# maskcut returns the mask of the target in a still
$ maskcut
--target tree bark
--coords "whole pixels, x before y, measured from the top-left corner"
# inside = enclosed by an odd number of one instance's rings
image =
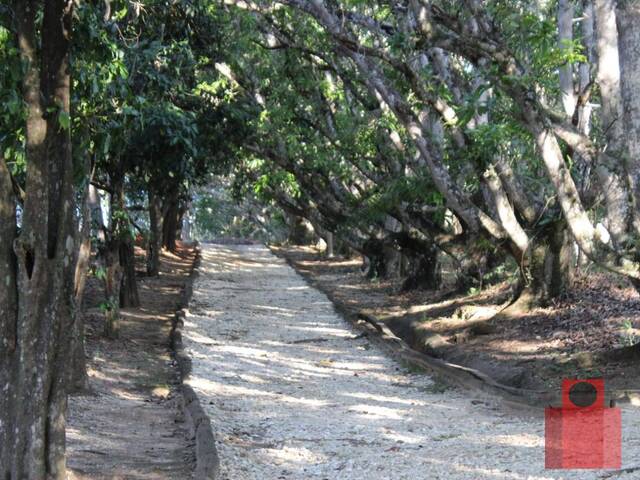
[[[176,244],[180,211],[179,201],[177,192],[170,194],[169,198],[165,199],[163,226],[163,247],[172,252],[176,252]]]
[[[9,171],[3,159],[0,163],[0,277],[2,284],[0,291],[0,332],[2,341],[0,351],[6,353],[15,350],[16,334],[17,297],[16,284],[16,258],[13,249],[13,244],[17,235],[16,214],[16,203]],[[0,396],[0,408],[2,405],[2,401]]]
[[[129,235],[125,235],[120,242],[120,262],[123,271],[122,284],[120,290],[120,307],[124,308],[129,307],[135,308],[140,306],[139,292],[137,286],[135,264],[135,254],[133,238]]]
[[[404,264],[403,253],[395,244],[388,242],[384,242],[383,252],[384,271],[384,275],[383,277],[388,279],[401,277],[403,274]]]
[[[69,387],[69,393],[87,390],[89,381],[86,366],[85,333],[84,313],[82,307],[82,303],[91,253],[92,205],[92,197],[96,193],[90,184],[85,187],[81,218],[82,224],[78,236],[79,247],[75,264],[74,285],[74,296],[76,308],[76,314],[72,332],[72,364],[70,373],[71,377]],[[84,168],[88,172],[89,168]]]
[[[596,168],[596,173],[605,201],[606,211],[606,227],[612,237],[614,247],[617,251],[625,246],[630,214],[627,187],[625,179],[623,128],[622,116],[623,112],[620,85],[620,70],[618,48],[618,37],[616,23],[615,0],[594,0],[594,14],[596,37],[597,74],[596,78],[600,91],[601,105],[600,118],[607,142],[607,155],[601,155]]]
[[[558,0],[558,41],[560,50],[566,50],[573,39],[573,20],[574,6],[572,0]],[[573,68],[572,64],[568,63],[559,68],[560,91],[562,103],[565,111],[570,117],[573,115],[576,105],[576,97],[574,87],[573,72]]]
[[[188,203],[190,204],[185,205],[184,212],[181,223],[181,240],[188,242],[192,241],[192,222],[190,210],[192,204]]]
[[[633,201],[632,206],[633,229],[636,234],[640,234],[640,94],[640,48],[640,2],[636,0],[619,0],[617,6],[616,16],[618,32],[618,40],[621,76],[621,86],[625,139],[627,147],[626,169]]]
[[[150,234],[147,253],[147,273],[151,276],[155,276],[159,275],[160,257],[161,250],[163,243],[163,225],[164,219],[161,202],[161,198],[150,188],[148,194],[149,213],[150,225]]]
[[[502,187],[502,183],[493,165],[490,165],[484,173],[484,178],[488,189],[492,195],[499,220],[517,250],[516,258],[519,262],[527,250],[529,242],[529,238],[516,217],[515,212],[509,200],[505,191]]]
[[[105,277],[104,281],[105,293],[105,303],[103,307],[105,315],[104,335],[108,338],[118,338],[120,327],[119,311],[120,299],[120,291],[123,273],[120,263],[120,257],[119,240],[113,238],[108,240],[103,253],[105,268]]]
[[[396,90],[389,83],[386,77],[377,66],[361,53],[344,46],[344,44],[353,43],[349,34],[342,27],[343,23],[327,9],[323,2],[319,0],[304,2],[290,0],[286,3],[310,14],[328,30],[334,37],[340,46],[339,51],[352,60],[363,77],[367,86],[375,97],[381,98],[405,128],[419,153],[428,168],[435,186],[446,199],[447,206],[453,210],[465,224],[468,230],[476,232],[483,228],[494,234],[502,236],[504,232],[483,212],[474,205],[470,200],[458,187],[439,157],[425,137],[425,133],[418,117],[413,109]]]
[[[600,114],[602,124],[607,140],[607,152],[614,157],[618,157],[623,147],[623,135],[622,106],[620,86],[620,68],[618,46],[618,35],[616,23],[615,0],[594,0],[594,14],[596,38],[596,47],[597,69],[596,79],[600,90],[601,109]]]
[[[376,279],[385,278],[387,275],[387,268],[384,245],[382,241],[378,239],[372,238],[364,242],[362,249],[365,259],[364,257],[363,267],[366,277],[370,279]]]
[[[325,235],[326,248],[325,252],[325,256],[328,258],[333,258],[334,256],[334,235],[331,231],[327,231]]]
[[[288,221],[289,231],[287,240],[290,245],[308,245],[311,241],[311,233],[304,218],[298,216],[288,215]]]
[[[3,479],[60,480],[65,479],[65,417],[72,328],[75,309],[74,301],[75,215],[70,134],[58,120],[69,115],[70,97],[69,50],[73,1],[67,0],[45,0],[41,29],[36,25],[41,1],[22,0],[14,2],[19,48],[26,68],[21,88],[27,111],[26,140],[27,175],[21,233],[14,241],[15,258],[11,256],[6,246],[15,236],[12,205],[6,187],[6,168],[1,172],[0,189],[1,240],[0,265],[4,294],[0,294],[2,320],[9,328],[1,331],[0,394],[0,475]],[[39,49],[37,39],[38,30],[43,38]]]
[[[125,210],[124,197],[124,179],[120,171],[111,175],[111,184],[112,192],[110,196],[110,206],[109,210],[111,215],[110,230],[105,244],[101,253],[104,262],[105,274],[104,282],[105,292],[105,302],[103,306],[105,314],[105,320],[104,335],[109,338],[118,338],[120,328],[120,294],[122,286],[124,273],[121,254],[121,249],[125,236],[130,235],[128,221]]]
[[[540,232],[535,243],[529,250],[528,256],[521,265],[521,281],[514,302],[502,312],[506,315],[516,315],[524,313],[536,307],[548,305],[549,301],[565,293],[572,285],[574,276],[575,264],[573,252],[573,239],[564,220],[558,220],[552,224],[548,225],[544,231]]]
[[[384,247],[385,277],[388,278],[400,277],[404,275],[404,267],[405,261],[403,253],[403,249],[398,247],[397,243],[388,240],[389,235],[394,236],[402,235],[404,231],[404,225],[395,218],[387,215],[383,223],[383,231],[381,235],[384,241]]]
[[[558,196],[558,201],[569,229],[582,251],[591,259],[598,259],[597,244],[598,240],[602,241],[600,235],[589,218],[582,204],[577,188],[564,159],[557,139],[553,133],[541,125],[541,122],[532,111],[525,113],[528,117],[528,127],[535,139],[546,169],[549,178]]]
[[[430,290],[436,290],[440,287],[442,278],[441,275],[441,267],[438,258],[438,252],[434,245],[432,248],[421,250],[421,254],[409,256],[410,262],[408,275],[402,286],[402,291],[406,291],[419,289]]]
[[[185,203],[181,201],[179,204],[177,219],[176,226],[176,240],[184,240],[183,236],[183,232],[185,216],[187,212],[187,208]]]
[[[563,117],[544,107],[544,100],[541,95],[535,88],[526,86],[522,83],[504,80],[514,75],[527,76],[526,71],[503,42],[496,40],[499,46],[484,42],[476,32],[465,30],[464,23],[453,17],[449,16],[436,8],[431,8],[430,13],[436,27],[443,27],[453,32],[447,42],[449,48],[467,58],[482,59],[490,62],[499,69],[501,75],[492,75],[492,80],[500,84],[501,88],[510,96],[519,107],[520,119],[534,138],[541,154],[548,176],[558,197],[558,201],[568,226],[580,248],[588,258],[612,271],[626,276],[640,286],[640,275],[637,261],[621,257],[622,269],[611,263],[613,250],[609,234],[592,223],[582,202],[579,192],[566,164],[558,140],[562,139],[571,148],[587,158],[592,158],[597,150],[589,138],[580,132]],[[494,33],[494,39],[500,38],[500,33],[481,4],[474,2],[476,16],[485,31]],[[622,5],[634,4],[636,10],[640,9],[637,2],[626,2]],[[638,43],[630,42],[629,50],[633,50]],[[432,38],[427,31],[424,38]]]
[[[121,179],[118,184],[118,189],[114,190],[114,194],[118,195],[117,202],[117,208],[120,213],[118,217],[118,225],[114,232],[119,241],[119,261],[122,271],[122,277],[119,295],[119,304],[121,308],[131,307],[135,308],[140,306],[140,302],[137,284],[135,264],[135,250],[134,239],[131,221],[126,210],[124,187]]]

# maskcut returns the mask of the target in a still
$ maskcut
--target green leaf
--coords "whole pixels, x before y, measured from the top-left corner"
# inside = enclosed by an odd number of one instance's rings
[[[58,122],[60,126],[63,130],[69,130],[71,121],[69,113],[62,109],[60,109],[58,113]]]

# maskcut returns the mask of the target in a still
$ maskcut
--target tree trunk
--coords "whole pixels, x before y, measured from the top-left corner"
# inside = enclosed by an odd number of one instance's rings
[[[506,253],[506,249],[488,249],[484,246],[479,246],[477,242],[472,239],[470,239],[465,246],[463,255],[457,270],[456,283],[456,287],[458,291],[464,291],[472,287],[478,287],[482,288],[484,285],[484,276],[505,261]]]
[[[403,275],[404,266],[403,249],[398,246],[395,241],[387,242],[383,245],[385,278],[396,278]],[[391,236],[400,236],[404,234],[404,225],[394,217],[386,216],[383,223],[383,227],[386,235],[388,231]]]
[[[104,306],[105,318],[104,335],[108,338],[117,338],[119,335],[120,324],[119,317],[120,291],[123,273],[120,263],[120,258],[119,239],[112,238],[108,241],[103,254],[105,267],[105,302]]]
[[[618,40],[621,76],[621,86],[625,139],[627,147],[627,159],[626,170],[628,174],[629,184],[633,200],[633,228],[636,234],[640,234],[640,94],[640,48],[640,3],[636,0],[619,0],[617,7],[616,17],[618,30]]]
[[[179,205],[176,226],[176,232],[175,234],[176,240],[184,240],[183,235],[184,222],[187,211],[186,205],[181,201]]]
[[[190,205],[186,205],[184,211],[181,224],[181,240],[188,242],[192,241],[192,221],[190,213]]]
[[[163,225],[164,219],[160,197],[151,189],[149,189],[148,196],[150,227],[150,234],[147,253],[147,273],[151,276],[155,276],[159,275],[160,257],[161,250],[163,243]]]
[[[501,313],[507,315],[517,315],[527,312],[533,308],[546,305],[553,299],[565,294],[573,283],[575,264],[573,252],[573,240],[564,220],[559,220],[547,227],[546,231],[539,234],[535,245],[530,248],[530,254],[523,264],[521,282],[514,302]]]
[[[137,286],[135,264],[135,252],[133,239],[129,234],[122,239],[120,246],[120,263],[123,269],[122,284],[120,290],[120,307],[139,307],[140,303],[139,294]]]
[[[83,213],[83,225],[81,233],[81,239],[75,275],[75,285],[76,321],[74,325],[72,344],[72,367],[70,385],[70,392],[81,392],[89,389],[86,365],[85,334],[84,312],[82,306],[84,291],[86,283],[87,271],[90,262],[91,252],[91,232],[93,232],[100,245],[104,246],[106,242],[105,228],[98,191],[93,185],[89,183],[85,201],[85,209]]]
[[[179,216],[179,202],[177,193],[173,193],[166,201],[163,224],[163,246],[172,252],[176,252],[176,245]]]
[[[601,104],[601,119],[607,140],[607,152],[614,157],[618,157],[624,145],[623,140],[624,131],[622,117],[622,107],[620,85],[620,70],[618,46],[618,35],[616,23],[615,0],[594,0],[594,14],[596,38],[596,47],[597,69],[596,79],[600,90]]]
[[[331,232],[327,231],[325,237],[326,246],[325,255],[328,258],[333,258],[334,256],[334,234]]]
[[[95,190],[91,185],[87,185],[84,195],[82,213],[82,225],[78,234],[79,242],[79,248],[75,264],[74,295],[76,310],[76,314],[72,332],[72,364],[70,373],[71,377],[69,387],[69,393],[87,390],[89,382],[86,365],[84,313],[82,307],[82,303],[91,253],[92,204],[94,200]],[[84,168],[88,172],[90,168]]]
[[[598,66],[596,79],[600,90],[601,104],[600,118],[607,142],[607,155],[601,157],[595,171],[605,200],[606,212],[606,227],[611,235],[614,248],[618,250],[624,247],[629,223],[629,204],[624,172],[624,133],[622,117],[623,110],[621,101],[620,72],[615,7],[615,0],[594,0],[594,14],[596,37],[597,67]]]
[[[402,291],[406,291],[419,289],[430,290],[436,290],[440,287],[442,278],[440,264],[438,260],[438,253],[435,247],[423,253],[411,261],[410,267],[411,271],[402,286]]]
[[[572,0],[558,0],[558,41],[560,50],[567,50],[573,39],[573,20],[574,6]],[[571,63],[567,63],[559,68],[560,91],[562,103],[565,111],[570,118],[573,114],[576,106],[576,97],[574,89],[573,72],[573,67]]]
[[[374,279],[385,278],[387,274],[387,268],[384,245],[382,241],[378,239],[372,238],[363,243],[363,248],[364,260],[363,267],[366,277],[370,279]]]
[[[3,480],[63,480],[65,476],[65,411],[74,307],[75,210],[73,190],[73,170],[69,130],[58,121],[62,116],[70,114],[69,42],[73,1],[46,0],[40,17],[40,2],[25,0],[14,2],[19,46],[25,68],[22,91],[27,111],[25,134],[27,167],[26,190],[20,236],[13,242],[15,257],[9,249],[16,235],[15,210],[7,184],[6,168],[2,169],[0,183],[0,276],[3,282],[0,297],[2,320],[0,362],[0,405],[0,475]],[[43,115],[49,108],[58,109],[55,115]],[[38,42],[35,34],[41,30],[42,42]],[[42,18],[42,27],[36,26],[37,18]],[[42,61],[37,57],[40,50]]]
[[[589,258],[595,260],[598,256],[597,247],[604,242],[601,235],[592,223],[582,203],[578,190],[565,161],[557,139],[553,132],[546,129],[534,112],[529,111],[524,113],[528,117],[528,128],[535,138],[537,146],[541,154],[547,174],[558,196],[558,201],[569,229],[578,245]]]
[[[18,313],[17,260],[13,249],[14,241],[17,235],[16,212],[16,203],[13,192],[13,188],[8,169],[3,159],[0,160],[0,279],[4,279],[0,294],[0,389],[4,392],[12,392],[14,387],[25,380],[16,378],[16,373],[18,358],[17,353]],[[16,446],[12,445],[14,438],[13,433],[14,425],[18,428],[26,428],[16,424],[12,417],[18,408],[17,401],[17,396],[7,395],[3,393],[0,397],[0,477],[12,478],[13,464],[18,458],[19,452],[14,451]],[[22,445],[28,443],[28,439],[22,439]],[[19,436],[25,436],[25,432],[21,432]]]
[[[288,219],[289,233],[288,232],[287,242],[292,245],[306,245],[310,244],[312,240],[311,237],[312,233],[309,228],[307,223],[304,218],[297,216],[290,215]]]
[[[401,277],[403,273],[403,252],[391,243],[384,244],[383,251],[384,273],[383,277],[388,279]]]
[[[123,228],[119,231],[120,243],[119,247],[120,253],[120,265],[122,268],[122,285],[120,285],[120,307],[131,307],[135,308],[140,306],[140,296],[138,293],[138,284],[136,278],[136,261],[134,240],[129,218],[127,215]],[[118,207],[124,212],[126,208],[125,204],[124,189],[122,186],[119,193],[120,197],[118,203]]]
[[[91,221],[92,231],[99,243],[104,243],[106,240],[106,234],[103,211],[101,203],[101,195],[98,190],[93,185],[89,185],[89,200],[91,211]]]
[[[110,214],[111,218],[109,235],[103,249],[102,255],[105,269],[105,302],[103,307],[105,312],[105,322],[104,335],[109,338],[115,338],[119,337],[120,321],[119,315],[120,301],[120,293],[122,285],[124,272],[121,257],[121,250],[123,241],[126,236],[130,235],[128,221],[125,214],[124,195],[124,178],[118,168],[117,173],[111,175],[111,182],[112,192],[110,196]]]

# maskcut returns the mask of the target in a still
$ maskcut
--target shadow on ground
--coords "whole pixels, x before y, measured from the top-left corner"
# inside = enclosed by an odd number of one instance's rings
[[[123,309],[120,339],[110,341],[102,336],[103,317],[97,306],[103,299],[100,282],[90,279],[85,300],[87,328],[87,347],[91,392],[70,398],[67,437],[68,464],[73,474],[70,478],[82,480],[185,480],[191,478],[194,462],[194,453],[181,417],[179,408],[180,396],[176,389],[179,382],[178,373],[170,356],[169,336],[174,312],[180,307],[181,293],[186,284],[194,258],[194,251],[181,245],[178,255],[163,253],[160,277],[152,278],[141,275],[139,279],[141,308]],[[137,251],[139,266],[143,271],[143,251]]]

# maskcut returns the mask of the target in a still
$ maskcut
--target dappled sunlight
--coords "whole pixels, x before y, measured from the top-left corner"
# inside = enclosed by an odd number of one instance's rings
[[[131,392],[121,388],[112,388],[111,391],[114,395],[121,398],[125,400],[138,401],[144,401],[144,396],[137,394]]]
[[[498,352],[506,352],[502,354],[498,353],[495,354],[496,358],[504,358],[516,356],[523,361],[526,358],[536,358],[542,356],[541,349],[545,347],[547,348],[558,344],[559,341],[542,342],[539,338],[535,339],[529,340],[517,340],[513,339],[507,340],[491,340],[486,342],[485,348]]]
[[[72,427],[68,427],[66,430],[66,434],[67,438],[81,439],[83,438],[83,434],[77,429]]]
[[[210,337],[188,329],[193,326],[195,323],[185,322],[186,332],[185,337],[191,341],[203,344],[208,344],[210,345],[218,343]]]
[[[291,447],[285,447],[278,449],[273,449],[269,452],[271,457],[275,460],[279,460],[281,464],[287,464],[292,467],[295,464],[312,464],[323,460],[326,457],[319,455],[306,447],[299,447],[295,448]]]
[[[535,447],[544,448],[544,433],[542,430],[538,435],[531,433],[525,433],[509,435],[494,435],[481,437],[477,439],[478,444],[483,445],[491,444],[515,447],[526,447],[533,448]]]
[[[105,382],[118,383],[123,376],[135,376],[139,373],[134,366],[129,366],[121,364],[116,365],[111,365],[107,374],[104,370],[92,369],[88,372],[89,375]],[[95,364],[98,365],[110,362],[104,359],[96,358]]]
[[[306,291],[310,290],[310,287],[308,286],[297,286],[293,287],[288,287],[284,289],[287,291]]]
[[[366,415],[367,420],[374,419],[402,419],[402,415],[400,414],[400,410],[392,408],[377,406],[366,404],[357,404],[348,408],[348,411],[358,413],[361,417]]]
[[[212,310],[202,309],[198,309],[197,311],[192,309],[191,310],[187,309],[186,312],[187,313],[193,316],[197,315],[210,317],[219,315],[223,315],[225,312],[218,310],[210,309]],[[188,320],[185,320],[185,325],[187,325]],[[196,296],[195,294],[194,297]]]
[[[184,423],[177,417],[180,395],[176,388],[177,378],[175,364],[170,355],[169,336],[176,308],[180,302],[194,256],[192,251],[182,250],[189,254],[167,262],[168,254],[164,251],[161,260],[161,277],[139,277],[141,307],[120,309],[120,335],[116,340],[103,337],[104,315],[97,307],[104,297],[98,278],[90,277],[87,285],[90,295],[85,298],[87,339],[86,346],[89,388],[71,396],[68,403],[67,444],[67,463],[76,475],[68,477],[80,480],[108,478],[150,480],[190,478],[192,454]],[[138,249],[138,262],[143,261],[144,252]]]
[[[520,474],[512,471],[508,468],[485,468],[453,463],[453,459],[445,460],[437,458],[429,458],[430,463],[443,465],[451,469],[451,473],[456,472],[465,475],[457,478],[482,479],[486,479],[525,480],[548,480],[556,478],[562,479],[565,478],[598,478],[594,476],[572,476],[561,474],[542,473],[538,475]],[[544,459],[539,459],[543,463]]]
[[[258,349],[254,347],[251,347],[239,345],[217,345],[216,351],[220,353],[229,353],[241,357],[247,357],[251,358],[257,356],[266,357],[271,353],[266,350]]]
[[[256,376],[249,380],[246,377],[234,376],[232,377],[222,377],[222,382],[217,382],[198,377],[191,378],[188,383],[199,391],[205,393],[212,393],[219,397],[234,397],[238,396],[245,397],[266,397],[279,402],[303,405],[310,408],[314,407],[317,408],[329,405],[330,402],[325,400],[302,398],[304,397],[287,395],[277,392],[272,392],[255,388],[249,388],[245,386],[230,385],[230,381],[244,381],[248,383],[255,383]]]
[[[276,312],[280,315],[287,316],[292,316],[300,311],[295,309],[276,307],[267,305],[252,305],[247,307],[249,308],[259,310],[265,310],[271,312]]]
[[[323,354],[319,359],[311,361],[286,353],[291,350],[310,349],[306,346],[292,345],[280,342],[260,342],[271,349],[261,349],[249,344],[237,342],[233,344],[227,342],[211,341],[209,337],[190,333],[185,335],[185,339],[192,339],[196,343],[209,347],[206,355],[200,355],[197,351],[193,350],[192,356],[201,358],[214,357],[224,359],[233,359],[232,365],[225,366],[226,371],[234,371],[238,367],[243,368],[243,365],[249,364],[255,367],[252,373],[273,376],[282,375],[281,369],[286,368],[290,375],[306,378],[310,376],[325,377],[333,375],[341,375],[352,376],[354,372],[365,371],[369,372],[385,368],[376,363],[376,357],[371,358],[369,362],[349,360],[348,362],[335,362],[330,355],[337,356],[344,355],[344,351],[335,348],[328,352],[323,349],[313,349],[315,354]],[[221,364],[213,367],[218,370],[223,368]]]
[[[216,430],[222,465],[222,478],[306,479],[345,478],[397,479],[414,477],[415,468],[423,469],[427,479],[430,466],[450,465],[451,478],[496,479],[555,479],[544,471],[540,418],[507,420],[495,412],[494,404],[485,400],[473,401],[475,395],[453,389],[439,390],[429,376],[409,372],[360,335],[338,316],[325,296],[309,286],[286,265],[262,247],[206,247],[205,260],[185,322],[184,343],[194,361],[190,384],[199,394]],[[531,467],[540,475],[522,474],[509,469],[514,462],[527,463],[533,457],[538,463]]]
[[[324,334],[340,338],[346,338],[353,335],[352,332],[345,330],[341,330],[330,326],[325,327],[315,324],[308,323],[309,326],[303,326],[306,324],[303,322],[299,322],[299,324],[293,325],[288,325],[283,327],[290,331],[306,332],[318,334]]]
[[[425,442],[425,438],[424,434],[408,432],[399,432],[395,430],[388,428],[384,427],[378,430],[378,434],[387,439],[397,443],[412,445],[421,445]]]
[[[159,315],[156,313],[146,313],[142,314],[137,311],[133,312],[127,311],[129,310],[122,308],[124,309],[120,309],[120,316],[126,318],[134,320],[145,320],[154,321],[165,320],[170,318],[170,316]]]
[[[243,374],[238,374],[238,378],[248,383],[261,384],[267,384],[268,382],[269,381],[261,377],[254,375],[245,373]]]
[[[343,395],[359,399],[377,402],[390,403],[388,402],[404,405],[420,406],[424,406],[426,403],[420,400],[410,399],[398,397],[396,396],[380,395],[369,393],[355,392],[353,393],[346,393]]]

